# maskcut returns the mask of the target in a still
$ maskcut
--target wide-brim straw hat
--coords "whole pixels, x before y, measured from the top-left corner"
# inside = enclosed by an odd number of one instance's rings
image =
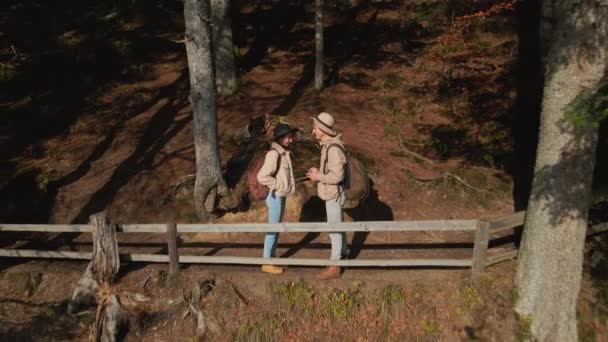
[[[314,125],[327,134],[331,136],[336,136],[337,134],[334,128],[335,121],[332,115],[326,112],[322,112],[315,117],[310,117],[313,121]]]

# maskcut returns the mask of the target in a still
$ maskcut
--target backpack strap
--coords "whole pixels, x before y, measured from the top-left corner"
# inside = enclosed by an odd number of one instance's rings
[[[276,177],[277,174],[279,170],[280,166],[281,158],[281,154],[277,149],[273,148],[272,147],[271,151],[273,150],[277,152],[278,155],[277,160],[277,164],[274,173],[273,172],[272,177]]]
[[[326,150],[326,157],[325,162],[323,168],[323,174],[327,175],[327,167],[329,155],[329,152],[330,148],[335,146],[336,147],[340,149],[344,155],[348,163],[348,161],[347,154],[344,148],[341,144],[335,143],[333,143],[328,146]]]

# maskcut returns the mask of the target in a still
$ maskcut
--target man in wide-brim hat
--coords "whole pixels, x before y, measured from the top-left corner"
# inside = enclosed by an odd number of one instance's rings
[[[343,185],[345,178],[345,168],[347,164],[347,158],[344,151],[344,145],[334,127],[335,121],[332,115],[323,111],[315,117],[312,117],[313,123],[312,133],[320,143],[321,147],[321,153],[320,168],[313,167],[308,170],[307,177],[313,181],[318,182],[317,187],[318,196],[325,202],[328,223],[336,223],[343,222],[343,212],[345,201],[346,200]],[[347,251],[346,236],[345,232],[333,232],[329,234],[331,242],[331,260],[339,260],[346,255]],[[341,277],[341,270],[339,266],[329,266],[317,274],[317,279],[323,280]]]

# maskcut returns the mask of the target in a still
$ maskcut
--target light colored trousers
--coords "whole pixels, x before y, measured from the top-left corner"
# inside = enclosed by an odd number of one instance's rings
[[[276,196],[273,191],[270,191],[266,199],[266,202],[268,210],[268,223],[280,223],[282,220],[285,207],[285,197]],[[273,232],[269,232],[271,233],[266,233],[265,237],[263,253],[263,258],[270,258],[275,256],[275,252],[279,233]]]
[[[345,196],[344,192],[341,192],[337,198],[331,200],[325,201],[327,220],[328,223],[338,223],[343,222],[343,212],[345,201]],[[347,257],[347,241],[345,232],[335,232],[333,233],[329,233],[331,244],[331,260],[339,260],[343,257]]]

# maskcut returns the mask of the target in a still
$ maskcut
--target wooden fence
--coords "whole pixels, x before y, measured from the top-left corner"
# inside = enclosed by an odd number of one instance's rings
[[[314,266],[334,265],[352,267],[389,267],[412,266],[453,267],[471,267],[473,276],[478,277],[483,271],[485,267],[517,256],[517,251],[510,251],[488,258],[489,241],[496,237],[497,233],[523,225],[524,211],[487,221],[481,220],[392,221],[346,222],[336,224],[320,223],[289,223],[267,224],[246,223],[236,224],[134,224],[114,225],[116,232],[129,233],[161,233],[167,236],[168,255],[152,254],[119,254],[122,262],[152,262],[169,263],[171,273],[176,272],[180,263],[223,264],[264,264]],[[442,259],[436,258],[414,259],[364,259],[342,260],[293,258],[273,258],[269,259],[252,257],[178,255],[177,242],[178,234],[190,233],[269,232],[417,232],[420,231],[439,231],[443,232],[468,231],[474,232],[473,251],[471,259]],[[96,229],[96,224],[93,220],[91,224],[67,225],[0,224],[0,232],[91,233]],[[59,251],[0,248],[0,257],[80,259],[91,260],[92,252]]]

